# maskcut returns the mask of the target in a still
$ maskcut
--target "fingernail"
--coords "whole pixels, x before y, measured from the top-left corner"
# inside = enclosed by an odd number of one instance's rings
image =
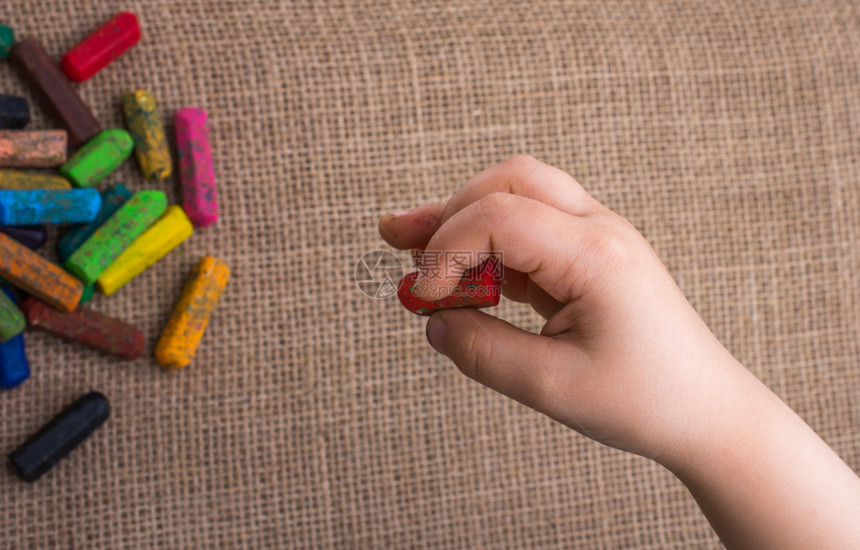
[[[389,213],[389,216],[395,217],[399,217],[407,214],[411,211],[409,210],[406,210],[402,211],[398,211]]]
[[[446,356],[444,344],[447,329],[446,322],[440,317],[432,316],[427,322],[425,334],[428,342],[434,350]]]

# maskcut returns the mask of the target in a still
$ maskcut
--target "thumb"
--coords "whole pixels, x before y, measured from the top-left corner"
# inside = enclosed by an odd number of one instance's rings
[[[539,411],[554,417],[563,411],[556,410],[577,386],[576,382],[583,364],[587,359],[584,352],[572,342],[530,333],[492,316],[477,310],[464,308],[437,312],[429,319],[426,330],[427,339],[435,350],[449,357],[464,374],[486,386]]]

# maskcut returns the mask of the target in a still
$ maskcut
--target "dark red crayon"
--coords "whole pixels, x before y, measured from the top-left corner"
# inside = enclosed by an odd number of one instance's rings
[[[404,276],[399,285],[397,294],[402,305],[409,311],[418,315],[427,316],[438,310],[461,308],[479,308],[490,307],[498,305],[501,294],[499,267],[495,260],[487,260],[479,265],[466,271],[448,296],[436,301],[423,300],[416,295],[415,280],[420,272],[413,272]]]
[[[65,313],[54,309],[33,297],[28,297],[19,307],[24,314],[30,327],[52,333],[66,340],[82,344],[128,360],[134,360],[142,354],[145,342],[145,336],[139,329],[122,321],[80,306],[70,313]]]
[[[58,119],[61,124],[67,131],[70,145],[76,145],[84,143],[101,131],[100,125],[63,73],[54,63],[38,41],[28,37],[16,45],[10,58],[20,76],[41,96],[46,110]]]
[[[91,77],[129,49],[140,40],[141,35],[136,14],[129,12],[120,12],[89,35],[63,55],[61,62],[62,69],[70,79],[76,82],[83,82]]]

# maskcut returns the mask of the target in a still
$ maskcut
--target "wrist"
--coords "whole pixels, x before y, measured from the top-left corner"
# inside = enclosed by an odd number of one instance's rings
[[[762,433],[773,428],[773,423],[783,421],[794,414],[776,395],[727,352],[720,364],[711,365],[707,368],[710,375],[702,377],[703,383],[699,385],[699,391],[691,391],[688,396],[689,402],[681,418],[682,426],[676,440],[671,443],[657,461],[681,479],[696,477],[744,462],[746,453],[753,452]]]

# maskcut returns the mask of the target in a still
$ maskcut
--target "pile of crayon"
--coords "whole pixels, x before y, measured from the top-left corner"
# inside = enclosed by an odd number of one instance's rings
[[[61,128],[53,130],[25,130],[31,118],[27,98],[0,94],[0,274],[6,286],[0,294],[0,388],[15,388],[31,375],[22,333],[27,328],[40,330],[130,361],[140,357],[145,347],[144,335],[138,328],[84,306],[96,289],[109,296],[191,236],[194,229],[214,225],[218,218],[217,194],[209,142],[207,112],[190,106],[176,110],[174,121],[182,205],[169,205],[165,192],[155,189],[131,190],[120,182],[97,189],[134,152],[142,177],[151,182],[165,180],[173,174],[171,154],[154,96],[148,89],[124,92],[119,101],[128,128],[102,128],[71,82],[85,82],[141,40],[138,18],[131,12],[120,12],[65,53],[58,67],[38,41],[30,37],[16,42],[13,30],[0,24],[0,59],[7,58]],[[230,274],[225,263],[208,255],[199,261],[156,345],[155,358],[165,368],[182,368],[191,362]],[[99,392],[91,392],[77,401],[9,456],[20,477],[32,482],[108,418],[107,400]],[[47,242],[47,225],[69,226],[58,242],[58,264],[34,252]]]

